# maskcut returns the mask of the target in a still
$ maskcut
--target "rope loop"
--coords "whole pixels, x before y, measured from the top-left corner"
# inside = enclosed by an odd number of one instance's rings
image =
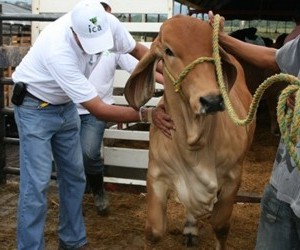
[[[223,97],[226,109],[232,121],[236,124],[241,126],[245,126],[251,123],[254,119],[262,96],[266,89],[276,82],[282,82],[289,83],[288,87],[285,88],[280,95],[277,105],[277,117],[281,134],[282,137],[289,153],[299,170],[300,170],[300,160],[296,150],[296,146],[295,146],[300,139],[300,90],[299,92],[300,84],[300,80],[296,77],[292,75],[282,73],[274,75],[268,78],[262,83],[258,87],[255,92],[247,115],[244,119],[239,118],[233,108],[224,84],[218,46],[219,47],[218,38],[220,19],[220,15],[215,15],[215,19],[213,29],[213,56],[215,60],[218,84]],[[291,94],[295,94],[295,105],[294,110],[288,107],[287,102],[288,98]]]

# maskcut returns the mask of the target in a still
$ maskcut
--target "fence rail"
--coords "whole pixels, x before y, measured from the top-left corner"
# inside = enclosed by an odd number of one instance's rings
[[[49,22],[54,21],[58,18],[62,16],[62,13],[51,13],[31,14],[23,14],[19,13],[21,14],[0,14],[0,21],[12,21],[10,20],[19,21],[34,21]]]

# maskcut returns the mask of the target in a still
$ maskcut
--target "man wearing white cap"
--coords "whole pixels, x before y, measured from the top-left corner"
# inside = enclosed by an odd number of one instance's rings
[[[120,107],[107,104],[100,99],[96,90],[88,78],[99,60],[102,52],[110,49],[118,53],[131,53],[140,58],[146,50],[138,45],[130,35],[113,15],[106,13],[98,1],[90,0],[83,0],[76,5],[73,10],[47,26],[41,33],[35,43],[15,71],[12,77],[15,84],[12,100],[14,106],[20,141],[20,188],[18,208],[17,237],[18,249],[39,250],[45,249],[44,230],[47,211],[47,191],[52,171],[52,155],[57,167],[57,178],[59,193],[59,224],[58,228],[59,244],[59,249],[88,249],[84,222],[82,212],[82,199],[85,188],[85,178],[79,132],[80,122],[75,103],[79,103],[99,119],[110,121],[121,122],[140,121],[139,112],[128,107]],[[152,114],[155,122],[167,135],[173,125],[168,115],[164,113],[162,109],[156,109]]]

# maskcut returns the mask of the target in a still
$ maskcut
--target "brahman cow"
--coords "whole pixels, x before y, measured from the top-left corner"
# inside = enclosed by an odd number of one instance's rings
[[[167,20],[162,24],[158,37],[153,43],[148,54],[143,57],[126,83],[125,96],[129,104],[136,109],[143,105],[152,97],[154,90],[154,75],[158,61],[162,60],[164,71],[164,94],[161,100],[165,106],[166,112],[170,114],[176,126],[176,130],[172,132],[172,139],[167,138],[156,126],[151,126],[150,133],[149,162],[147,176],[147,196],[148,208],[145,232],[145,249],[152,249],[157,241],[162,238],[167,226],[166,216],[167,202],[170,192],[173,191],[185,208],[186,214],[186,220],[184,226],[184,243],[188,246],[197,244],[198,232],[196,218],[209,218],[216,235],[217,249],[225,249],[225,244],[229,229],[231,216],[236,194],[240,185],[243,160],[252,140],[255,127],[255,122],[248,126],[239,126],[235,125],[224,110],[224,103],[217,83],[215,66],[212,58],[212,28],[207,22],[191,17],[178,15]],[[243,71],[240,65],[232,56],[227,54],[221,48],[222,65],[224,78],[232,105],[240,117],[246,116],[252,97],[246,86]],[[177,81],[181,73],[185,75],[181,81]]]

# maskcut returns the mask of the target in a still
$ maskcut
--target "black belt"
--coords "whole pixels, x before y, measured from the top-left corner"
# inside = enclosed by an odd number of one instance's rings
[[[52,104],[48,102],[42,100],[38,98],[29,92],[27,90],[25,95],[29,97],[39,101],[41,102],[40,106],[43,107],[45,107],[49,105],[55,106],[60,105],[65,105],[71,102],[71,101],[66,103],[58,104]]]
[[[46,104],[46,102],[38,98],[32,94],[30,92],[26,91],[26,96],[30,97],[37,100],[41,102],[45,102]]]
[[[27,91],[26,90],[26,95],[29,97],[39,101],[40,102],[42,103],[39,104],[39,108],[44,108],[48,106],[49,104],[49,103],[42,100],[38,98],[32,94]]]

